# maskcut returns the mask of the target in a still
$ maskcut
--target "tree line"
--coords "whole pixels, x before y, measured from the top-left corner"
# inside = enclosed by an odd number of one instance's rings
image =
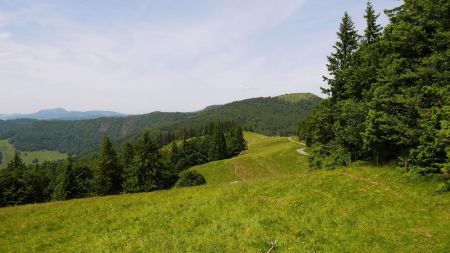
[[[15,205],[86,197],[91,196],[100,196],[125,193],[145,192],[169,188],[175,185],[184,186],[207,183],[201,174],[192,171],[186,172],[189,167],[208,162],[227,158],[237,155],[246,148],[242,128],[236,124],[228,123],[211,123],[198,130],[199,135],[175,141],[168,147],[161,147],[149,131],[145,131],[134,141],[125,143],[118,153],[109,137],[104,137],[95,159],[87,160],[79,159],[69,156],[67,160],[56,162],[45,162],[41,164],[25,165],[21,158],[19,153],[16,153],[5,169],[0,170],[0,206]]]
[[[333,47],[334,51],[328,58],[327,66],[329,74],[324,79],[329,85],[322,91],[330,97],[321,102],[299,126],[299,137],[305,140],[313,154],[310,158],[311,166],[318,168],[348,165],[353,160],[367,160],[378,164],[396,161],[407,171],[424,175],[435,174],[449,175],[450,171],[450,123],[450,2],[445,0],[405,0],[401,6],[385,12],[391,22],[383,29],[377,22],[378,15],[369,1],[365,13],[366,27],[363,35],[359,35],[350,16],[345,13],[338,31],[338,40]]]

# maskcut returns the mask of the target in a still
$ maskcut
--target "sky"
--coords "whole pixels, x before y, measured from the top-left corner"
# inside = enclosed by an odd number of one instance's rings
[[[321,96],[320,87],[324,85],[322,77],[326,72],[326,57],[331,53],[340,21],[345,10],[351,15],[361,35],[364,29],[364,13],[366,1],[359,0],[128,0],[0,0],[0,113],[30,113],[43,109],[62,107],[69,110],[108,110],[131,114],[138,114],[156,111],[195,111],[214,104],[220,104],[252,97],[271,96],[297,92],[309,92]],[[387,24],[387,17],[381,12],[401,4],[395,0],[372,0],[375,9],[382,14],[379,20],[381,24]]]

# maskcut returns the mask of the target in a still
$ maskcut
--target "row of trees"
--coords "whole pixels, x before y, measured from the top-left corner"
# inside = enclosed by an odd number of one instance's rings
[[[136,141],[125,143],[120,153],[117,152],[109,138],[105,137],[94,160],[76,160],[70,157],[65,161],[55,162],[48,162],[26,166],[17,152],[5,169],[0,170],[0,206],[13,205],[79,198],[90,196],[140,192],[144,192],[168,188],[176,184],[180,172],[182,177],[178,185],[183,186],[206,182],[198,173],[181,173],[191,166],[236,155],[246,148],[242,130],[239,126],[231,124],[214,123],[209,125],[208,131],[203,135],[183,140],[181,144],[174,142],[165,153],[147,130]]]
[[[170,152],[171,162],[176,170],[179,172],[189,167],[208,162],[227,158],[238,155],[244,150],[246,149],[246,145],[241,127],[235,126],[225,131],[217,127],[210,128],[205,136],[188,139],[184,139],[180,145],[175,142],[172,143]]]
[[[345,13],[337,34],[339,39],[333,47],[335,51],[329,57],[327,66],[329,74],[325,79],[329,86],[323,89],[324,93],[330,95],[300,124],[299,137],[305,140],[314,154],[310,159],[312,166],[319,167],[346,165],[353,160],[364,159],[380,163],[395,160],[400,161],[405,169],[423,174],[436,173],[450,173],[450,128],[450,2],[443,0],[405,0],[403,5],[386,12],[391,22],[383,29],[377,23],[378,16],[369,1],[365,17],[367,24],[364,35],[359,36],[349,15]]]

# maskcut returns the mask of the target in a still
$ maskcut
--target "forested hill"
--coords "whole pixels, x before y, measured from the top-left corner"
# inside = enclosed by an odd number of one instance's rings
[[[9,139],[17,149],[25,151],[42,150],[54,150],[76,154],[92,151],[98,148],[103,136],[109,136],[114,142],[136,136],[145,128],[150,128],[156,132],[161,131],[167,132],[176,131],[186,128],[194,127],[214,121],[235,121],[246,129],[268,135],[288,135],[296,133],[296,127],[301,120],[305,118],[308,112],[321,101],[321,98],[311,94],[295,93],[297,94],[288,94],[277,97],[252,98],[227,104],[208,107],[198,112],[186,113],[155,112],[147,114],[116,118],[102,118],[89,120],[69,121],[12,120],[0,121],[0,139]]]

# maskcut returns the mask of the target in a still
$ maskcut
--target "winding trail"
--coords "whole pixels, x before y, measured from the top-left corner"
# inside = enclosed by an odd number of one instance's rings
[[[304,147],[297,149],[297,152],[302,155],[309,156],[309,155],[305,150],[306,147]],[[288,137],[288,140],[292,142],[300,145],[304,145],[303,143],[293,140],[292,137]]]

